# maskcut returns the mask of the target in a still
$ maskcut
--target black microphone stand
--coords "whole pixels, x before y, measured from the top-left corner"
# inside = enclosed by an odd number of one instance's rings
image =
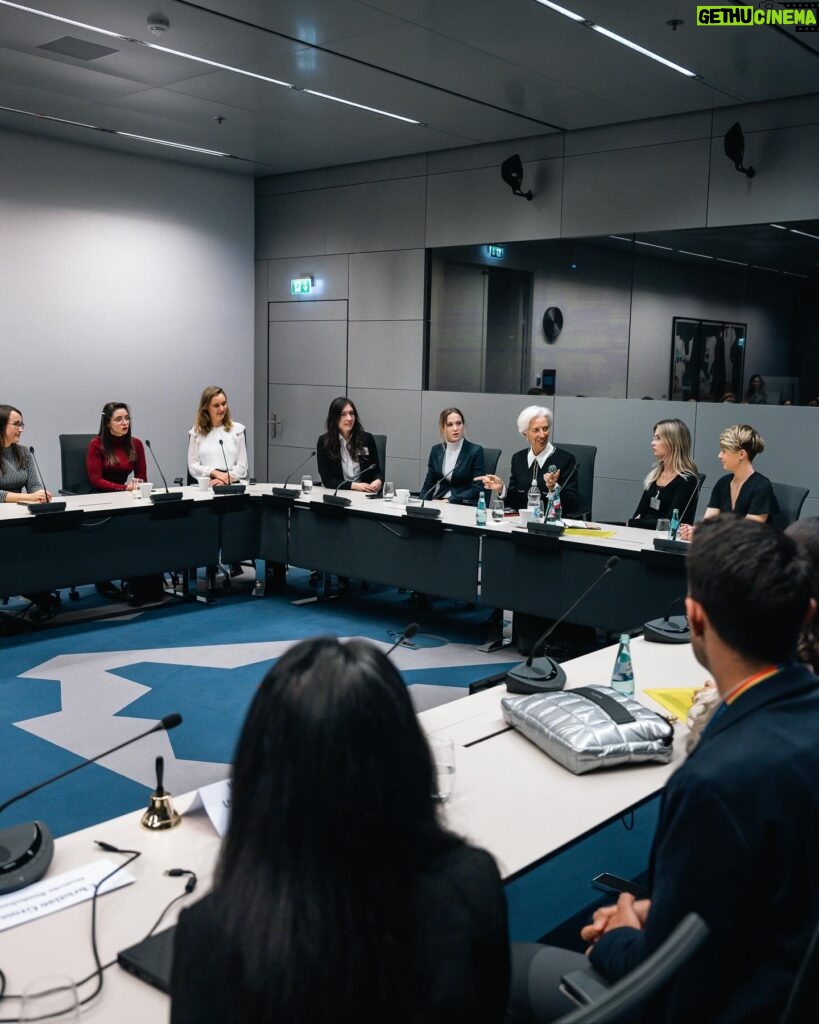
[[[215,485],[212,489],[214,496],[239,495],[244,494],[246,488],[244,484],[232,483],[221,485]],[[224,441],[220,438],[218,442],[219,443],[225,465],[225,470],[230,481],[230,473],[226,455],[224,448]]]
[[[183,496],[181,491],[170,492],[167,482],[157,458],[152,448],[150,440],[145,439],[145,444],[151,455],[165,487],[165,492],[152,492],[151,499],[154,504],[163,504],[181,500]]]
[[[62,501],[48,501],[27,504],[28,512],[33,515],[56,513],[65,511],[66,507],[66,502]],[[29,446],[28,450],[32,457],[42,486],[47,495],[48,493],[44,478],[37,462],[35,451],[33,446]]]

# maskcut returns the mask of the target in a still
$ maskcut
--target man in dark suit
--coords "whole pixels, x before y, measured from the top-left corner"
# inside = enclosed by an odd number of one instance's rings
[[[592,966],[611,982],[623,977],[655,950],[689,911],[697,911],[709,925],[709,938],[677,978],[644,1013],[645,1021],[766,1023],[778,1020],[819,915],[819,680],[808,668],[791,660],[801,626],[815,610],[809,565],[790,538],[768,526],[728,515],[697,526],[689,554],[687,611],[695,656],[712,674],[723,701],[693,751],[665,788],[650,864],[650,901],[623,894],[615,906],[600,908],[582,934]],[[519,960],[518,968],[536,991],[560,958],[543,946],[536,955]],[[550,997],[516,1007],[515,1020],[547,1020],[562,1007]],[[576,953],[577,963],[560,962],[559,974],[583,964]]]

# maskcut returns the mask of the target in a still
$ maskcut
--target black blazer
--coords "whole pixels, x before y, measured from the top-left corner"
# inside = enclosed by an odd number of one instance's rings
[[[819,681],[806,666],[792,664],[777,676],[759,683],[721,710],[705,728],[699,743],[670,779],[663,794],[650,862],[649,881],[652,902],[644,932],[620,927],[600,937],[590,956],[592,965],[611,980],[624,976],[659,946],[687,912],[697,911],[710,927],[710,935],[696,955],[642,1019],[659,1022],[717,1021],[721,1024],[763,1024],[780,1019],[788,993],[815,926],[819,895],[819,786]]]
[[[461,450],[451,476],[442,483],[435,496],[441,498],[446,497],[451,503],[464,504],[476,504],[483,489],[482,484],[473,478],[485,474],[484,448],[464,438]],[[429,457],[427,473],[420,493],[423,498],[432,498],[435,491],[435,485],[443,476],[443,463],[446,445],[440,442],[432,447]]]
[[[351,489],[351,481],[345,481],[341,460],[332,458],[326,446],[327,434],[322,434],[316,444],[318,470],[322,485],[327,488]],[[359,460],[359,467],[362,473],[360,479],[361,483],[370,483],[379,479],[383,480],[383,467],[380,466],[377,449],[373,437],[370,433],[364,432],[363,437],[363,452]],[[362,471],[370,469],[366,474]]]
[[[560,495],[563,513],[570,518],[576,513],[579,504],[578,489],[578,472],[575,455],[556,447],[545,463],[545,468],[537,471],[537,483],[545,502],[547,500],[548,490],[544,481],[545,470],[550,465],[555,465],[560,472],[559,482],[561,489]],[[529,448],[517,452],[512,456],[510,481],[504,503],[512,508],[520,509],[526,507],[528,492],[531,486],[534,465],[530,468],[528,461]]]

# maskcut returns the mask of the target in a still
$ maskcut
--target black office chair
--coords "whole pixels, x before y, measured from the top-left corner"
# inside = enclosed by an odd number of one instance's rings
[[[86,472],[86,457],[89,445],[95,434],[60,434],[59,438],[61,459],[61,488],[59,493],[63,495],[88,494],[92,491],[91,485]]]
[[[819,1004],[819,922],[814,930],[811,940],[803,957],[782,1016],[779,1024],[802,1024],[815,1018],[816,1009]]]
[[[487,475],[496,473],[499,460],[502,453],[502,449],[494,448],[484,447],[484,455],[485,467],[484,471]]]
[[[609,987],[597,973],[585,970],[571,972],[562,978],[563,988],[570,997],[582,999],[584,1004],[559,1018],[556,1024],[612,1024],[635,1019],[638,1010],[679,971],[702,944],[709,934],[709,928],[699,915],[690,912],[683,919],[660,947],[628,975]]]
[[[771,523],[781,529],[785,529],[799,518],[804,502],[809,493],[810,489],[771,481],[773,492],[779,506],[780,511],[771,517]]]
[[[375,442],[379,464],[383,474],[383,480],[387,480],[386,465],[386,452],[387,436],[380,434],[372,434],[373,438]],[[364,479],[372,479],[371,477]]]
[[[597,451],[597,447],[588,445],[565,444],[561,442],[558,446],[573,455],[577,461],[578,495],[578,508],[572,518],[583,519],[592,519],[593,490],[594,486],[594,469]]]

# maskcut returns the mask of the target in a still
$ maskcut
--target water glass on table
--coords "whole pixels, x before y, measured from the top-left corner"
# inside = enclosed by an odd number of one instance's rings
[[[448,800],[454,788],[455,776],[455,754],[453,741],[447,737],[436,735],[430,735],[428,740],[433,759],[435,771],[435,777],[433,797],[437,802],[444,802]]]
[[[392,502],[395,496],[395,488],[394,483],[390,481],[386,481],[383,486],[383,490],[382,495],[384,500],[388,502]]]
[[[311,474],[304,474],[301,479],[301,489],[304,494],[308,494],[312,493],[313,487],[313,482]]]
[[[655,531],[657,534],[664,537],[668,537],[670,533],[670,520],[665,518],[661,518],[657,520]]]

